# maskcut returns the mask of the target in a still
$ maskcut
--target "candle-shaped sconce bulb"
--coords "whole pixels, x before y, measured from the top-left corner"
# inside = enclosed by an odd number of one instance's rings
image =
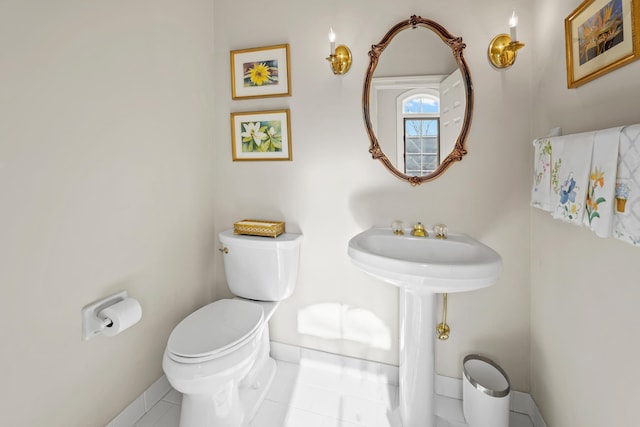
[[[335,54],[335,45],[336,35],[332,28],[331,27],[328,36],[330,44],[330,54],[333,55]]]
[[[518,18],[514,9],[512,15],[509,20],[510,34],[511,41],[513,42],[517,41],[517,32],[516,30],[518,22]]]

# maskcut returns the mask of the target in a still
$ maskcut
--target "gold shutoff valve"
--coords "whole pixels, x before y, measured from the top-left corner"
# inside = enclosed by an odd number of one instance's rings
[[[447,293],[443,293],[443,318],[442,323],[438,324],[436,330],[437,338],[440,340],[448,340],[450,333],[450,327],[446,324],[447,308],[447,297],[448,297]]]

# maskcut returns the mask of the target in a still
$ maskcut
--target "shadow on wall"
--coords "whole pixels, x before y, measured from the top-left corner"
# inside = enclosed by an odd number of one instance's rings
[[[297,321],[298,333],[329,340],[345,340],[354,342],[374,348],[389,351],[391,347],[391,329],[380,318],[370,311],[362,308],[354,307],[345,304],[328,302],[310,305],[298,311]]]

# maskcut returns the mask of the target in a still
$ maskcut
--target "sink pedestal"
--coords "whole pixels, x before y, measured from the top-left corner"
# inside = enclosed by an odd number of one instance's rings
[[[399,355],[399,409],[403,427],[436,427],[435,392],[435,337],[434,332],[436,325],[436,293],[418,292],[413,291],[407,287],[401,287],[399,291],[400,346]]]
[[[436,427],[435,394],[435,357],[436,299],[437,293],[448,293],[470,291],[493,285],[499,278],[502,268],[502,257],[491,248],[464,234],[449,234],[446,239],[410,236],[408,229],[404,235],[397,235],[387,228],[372,228],[356,235],[349,241],[348,253],[354,265],[376,278],[399,287],[399,319],[400,323],[399,340],[399,412],[403,427]]]

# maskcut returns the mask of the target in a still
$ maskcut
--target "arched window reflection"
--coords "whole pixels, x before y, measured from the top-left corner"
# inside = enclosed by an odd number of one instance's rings
[[[401,138],[398,138],[398,158],[403,165],[403,172],[410,176],[422,176],[433,172],[440,165],[440,95],[438,89],[421,88],[407,91],[398,96],[397,120],[399,135],[401,129]]]

